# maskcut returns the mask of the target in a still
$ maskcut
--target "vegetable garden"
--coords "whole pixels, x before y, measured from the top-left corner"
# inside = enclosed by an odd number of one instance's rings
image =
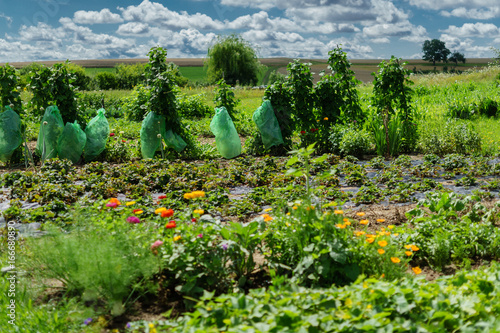
[[[329,53],[330,71],[314,86],[309,65],[296,61],[289,63],[287,77],[278,79],[264,90],[231,87],[221,80],[213,87],[179,87],[178,71],[166,62],[166,51],[160,48],[151,49],[144,82],[127,91],[77,91],[74,75],[66,64],[36,69],[23,84],[11,66],[0,67],[0,96],[4,111],[0,116],[1,203],[2,271],[0,304],[7,312],[0,317],[0,331],[18,332],[396,332],[499,331],[500,249],[500,134],[499,111],[500,69],[497,65],[461,74],[410,75],[397,57],[380,64],[372,85],[357,82],[344,52],[339,47]]]

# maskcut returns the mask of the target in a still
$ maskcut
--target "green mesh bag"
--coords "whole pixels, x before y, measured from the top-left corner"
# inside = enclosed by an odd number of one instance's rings
[[[80,127],[76,120],[74,123],[67,123],[59,139],[57,146],[57,151],[60,159],[67,159],[76,164],[80,159],[82,155],[86,142],[86,134]]]
[[[215,135],[216,145],[219,152],[223,157],[228,159],[233,158],[241,154],[241,142],[233,122],[227,111],[224,106],[220,108],[216,108],[214,116],[210,124],[210,128],[213,134]]]
[[[253,120],[257,126],[258,129],[261,134],[262,141],[266,149],[268,149],[272,146],[282,144],[284,143],[278,121],[276,117],[270,101],[266,99],[261,106],[254,112],[253,116]]]
[[[171,131],[173,130],[169,130],[165,133],[164,138],[165,142],[167,146],[167,147],[171,148],[180,153],[187,145],[187,143],[177,134],[173,132]]]
[[[141,151],[143,158],[153,158],[156,152],[160,147],[161,140],[161,136],[166,137],[165,121],[165,117],[156,113],[151,111],[146,116],[142,123],[140,134],[141,142]]]
[[[85,161],[92,161],[104,151],[110,133],[109,124],[105,116],[105,110],[101,108],[97,111],[97,115],[92,119],[89,122],[85,130],[86,138],[86,144],[84,150]]]
[[[15,150],[21,145],[22,141],[21,120],[18,114],[14,111],[7,105],[4,112],[0,114],[0,160],[5,163],[9,160]]]
[[[45,111],[40,128],[37,143],[36,149],[40,155],[43,160],[57,157],[57,146],[59,138],[63,130],[64,125],[59,109],[55,106],[49,106]]]

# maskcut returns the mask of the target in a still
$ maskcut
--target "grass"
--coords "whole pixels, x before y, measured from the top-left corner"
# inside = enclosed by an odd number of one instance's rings
[[[206,81],[207,79],[206,75],[206,71],[204,67],[196,66],[187,66],[185,67],[179,67],[179,69],[182,75],[183,76],[187,78],[191,81],[193,82],[198,81]]]
[[[91,77],[93,77],[100,72],[107,72],[116,73],[116,69],[114,67],[108,68],[110,67],[105,67],[101,68],[85,68],[85,74]]]

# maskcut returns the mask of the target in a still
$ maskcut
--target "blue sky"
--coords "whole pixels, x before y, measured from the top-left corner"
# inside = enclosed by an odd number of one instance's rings
[[[421,58],[421,46],[425,40],[436,38],[444,41],[450,50],[464,53],[466,58],[492,57],[491,47],[500,48],[500,0],[236,0],[135,1],[15,0],[0,0],[0,62],[48,60],[117,58],[145,58],[150,48],[157,45],[167,48],[169,58],[190,57],[205,57],[209,46],[218,34],[239,33],[257,49],[260,57],[327,58],[329,50],[340,44],[351,59],[364,59],[388,58],[392,55],[403,58]]]

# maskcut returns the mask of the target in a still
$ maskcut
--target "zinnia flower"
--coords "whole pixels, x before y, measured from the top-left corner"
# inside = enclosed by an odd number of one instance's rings
[[[416,267],[412,267],[412,271],[417,275],[419,275],[422,271],[417,265]]]
[[[160,207],[162,208],[159,208],[155,210],[155,214],[160,214],[164,211],[166,211],[168,210],[164,207]]]
[[[135,201],[129,201],[124,204],[127,206],[128,206],[132,205],[136,203]]]
[[[139,218],[135,216],[130,216],[126,219],[128,223],[132,223],[136,224],[141,222]]]
[[[167,229],[171,229],[176,227],[176,223],[173,219],[172,221],[170,221],[166,224],[165,228]]]
[[[196,209],[192,212],[195,214],[201,215],[204,214],[204,210],[202,209]]]
[[[167,198],[167,196],[165,195],[161,195],[157,198],[160,200]]]
[[[134,214],[139,215],[143,213],[143,210],[141,209],[134,209],[133,212]]]
[[[116,136],[114,135],[116,134],[112,132],[111,134],[110,132],[110,137]]]
[[[163,243],[163,241],[159,240],[155,241],[151,246],[151,248],[152,250],[162,245]]]
[[[169,210],[165,210],[161,212],[161,217],[164,218],[170,217],[174,215],[174,211],[171,209],[167,209]]]
[[[307,133],[303,130],[299,132],[301,133],[299,134],[302,134],[303,135]]]
[[[115,208],[116,207],[122,204],[121,203],[117,198],[111,198],[107,204],[106,205],[106,206]]]
[[[175,242],[181,239],[182,238],[179,234],[177,237],[176,235],[173,239],[174,243]]]

